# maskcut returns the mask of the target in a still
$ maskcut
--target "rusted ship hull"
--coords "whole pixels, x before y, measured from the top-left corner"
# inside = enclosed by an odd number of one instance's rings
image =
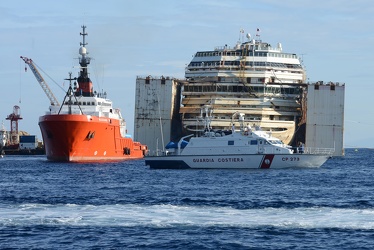
[[[61,115],[47,115],[39,117],[39,124],[44,142],[47,159],[51,161],[69,162],[114,161],[118,161],[130,159],[138,159],[143,158],[147,151],[147,147],[138,142],[134,142],[131,138],[123,137],[120,130],[120,120],[103,117],[98,117],[89,115],[69,114]]]

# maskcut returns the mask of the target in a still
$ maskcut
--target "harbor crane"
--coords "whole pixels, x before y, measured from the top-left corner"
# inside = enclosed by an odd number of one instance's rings
[[[60,106],[60,104],[57,99],[54,95],[42,76],[37,69],[36,66],[32,60],[32,59],[26,57],[20,56],[20,57],[29,67],[35,76],[38,82],[42,88],[49,99],[52,106]]]

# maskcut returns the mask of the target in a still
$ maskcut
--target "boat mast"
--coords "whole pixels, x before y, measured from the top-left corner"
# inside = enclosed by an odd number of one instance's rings
[[[81,26],[83,30],[80,34],[82,37],[83,42],[80,42],[81,49],[80,47],[79,53],[81,56],[79,63],[80,63],[81,69],[80,76],[84,78],[88,78],[88,72],[87,67],[90,62],[90,57],[87,56],[87,50],[85,46],[89,44],[85,42],[85,36],[87,36],[89,34],[85,32],[86,26],[84,25],[82,26]]]
[[[76,90],[75,94],[78,96],[93,96],[93,85],[89,77],[88,72],[88,66],[90,63],[91,58],[88,55],[88,53],[86,47],[87,44],[85,38],[88,34],[86,31],[86,26],[82,25],[84,26],[81,26],[83,30],[84,31],[79,34],[83,37],[83,42],[80,42],[80,46],[79,53],[82,56],[79,58],[80,70],[80,74],[78,78],[78,87]]]
[[[72,74],[73,73],[69,72],[69,78],[63,79],[65,80],[69,80],[69,87],[64,98],[63,103],[60,108],[58,114],[60,114],[62,107],[65,103],[66,98],[69,98],[67,103],[68,107],[68,114],[72,114],[72,103],[73,105],[72,97],[74,96],[76,102],[81,112],[82,115],[83,113],[83,112],[80,106],[76,96],[75,97],[72,85],[72,82],[73,80],[77,80],[77,78],[72,78]],[[75,86],[77,85],[75,81],[74,84]],[[74,87],[75,90],[76,87]]]

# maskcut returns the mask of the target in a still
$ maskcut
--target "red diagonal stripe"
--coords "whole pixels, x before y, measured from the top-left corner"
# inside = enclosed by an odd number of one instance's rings
[[[261,163],[260,168],[270,168],[272,162],[274,157],[274,154],[268,154],[264,156]]]

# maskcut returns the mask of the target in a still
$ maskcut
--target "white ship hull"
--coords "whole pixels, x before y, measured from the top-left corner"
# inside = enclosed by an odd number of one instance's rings
[[[293,155],[285,154],[263,154],[265,155],[257,154],[247,155],[237,154],[239,155],[232,154],[230,155],[188,155],[165,156],[145,157],[145,163],[154,169],[233,169],[253,169],[264,168],[262,169],[271,168],[275,169],[286,168],[317,168],[324,164],[328,160],[329,156],[327,155],[305,154],[291,154]]]

